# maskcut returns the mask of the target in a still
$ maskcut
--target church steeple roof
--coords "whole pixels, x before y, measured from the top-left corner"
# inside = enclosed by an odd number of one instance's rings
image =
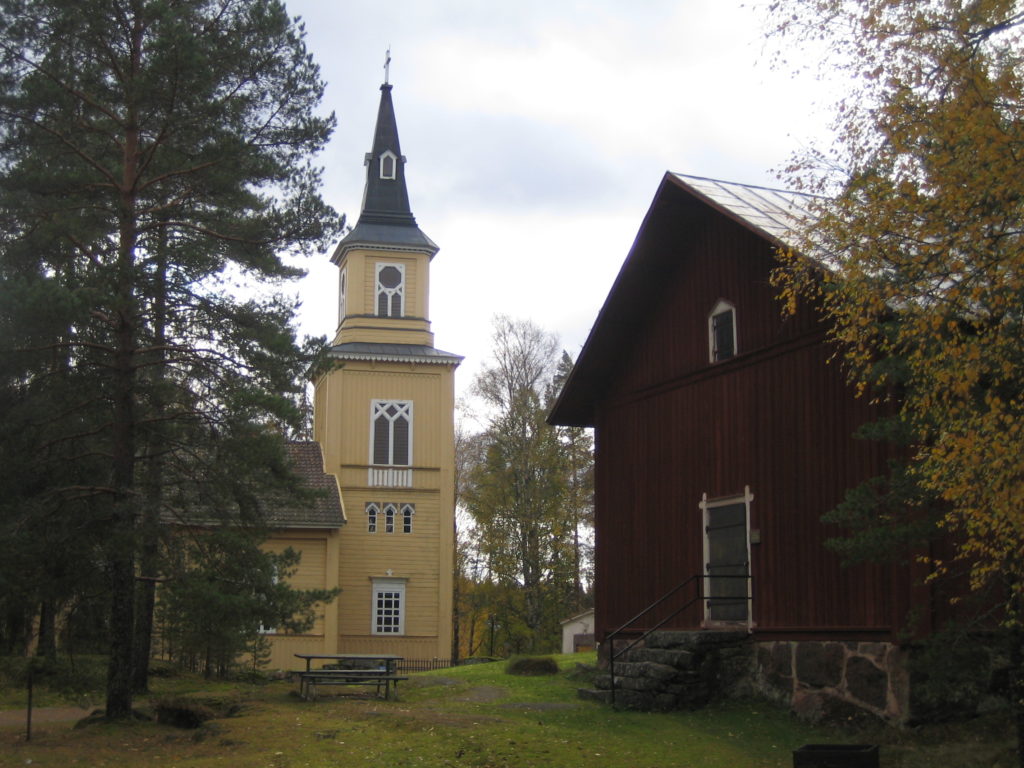
[[[361,211],[356,225],[339,244],[331,260],[337,264],[346,252],[356,247],[370,247],[421,252],[426,252],[432,257],[439,248],[418,227],[410,207],[405,174],[406,159],[401,152],[397,126],[391,94],[392,86],[386,82],[381,86],[381,96],[371,151],[365,155],[366,180]]]

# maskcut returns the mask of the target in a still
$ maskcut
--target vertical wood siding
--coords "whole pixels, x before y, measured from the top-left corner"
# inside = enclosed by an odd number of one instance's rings
[[[701,497],[722,498],[752,491],[751,527],[760,531],[761,542],[752,545],[753,617],[757,632],[802,634],[840,631],[894,635],[908,608],[909,580],[905,570],[878,566],[841,567],[838,557],[827,550],[824,541],[839,532],[820,523],[820,517],[862,480],[882,473],[892,448],[852,438],[855,428],[879,415],[867,400],[854,397],[812,311],[783,320],[768,279],[774,263],[771,245],[710,208],[704,216],[690,219],[669,246],[676,251],[655,261],[675,267],[647,278],[659,285],[632,344],[621,350],[621,362],[597,411],[596,564],[598,633],[616,627],[687,577],[704,571]],[[709,365],[707,315],[721,298],[736,306],[737,357]],[[673,623],[680,627],[698,627],[703,614],[697,605]]]

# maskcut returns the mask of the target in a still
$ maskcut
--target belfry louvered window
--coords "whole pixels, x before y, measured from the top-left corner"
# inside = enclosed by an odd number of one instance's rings
[[[376,316],[381,317],[402,317],[404,312],[405,264],[379,263],[376,269]]]
[[[372,464],[377,465],[407,466],[411,463],[412,401],[393,401],[373,400],[372,405]]]

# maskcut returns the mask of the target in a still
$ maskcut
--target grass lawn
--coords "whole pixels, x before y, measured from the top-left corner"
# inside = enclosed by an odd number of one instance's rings
[[[737,768],[792,765],[792,749],[807,743],[883,742],[883,767],[930,768],[1015,765],[1008,719],[979,721],[959,727],[913,732],[884,729],[864,735],[804,727],[783,710],[762,702],[730,702],[695,712],[659,714],[621,712],[577,699],[569,673],[577,660],[592,660],[592,655],[558,657],[564,674],[550,677],[515,677],[507,675],[501,662],[412,675],[400,688],[398,701],[382,701],[351,687],[332,689],[314,703],[297,699],[295,683],[278,682],[259,685],[208,683],[196,678],[154,679],[156,692],[238,697],[244,705],[237,716],[213,721],[194,731],[181,730],[150,722],[93,725],[76,729],[70,723],[36,724],[32,743],[25,743],[23,725],[0,727],[0,766],[255,766],[277,768],[308,766],[403,766],[501,768],[602,766],[629,768]],[[1,698],[11,707],[11,691]]]

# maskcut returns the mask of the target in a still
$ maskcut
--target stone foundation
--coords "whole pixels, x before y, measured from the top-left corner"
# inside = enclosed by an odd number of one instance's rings
[[[744,632],[656,632],[615,664],[615,703],[617,707],[646,710],[694,709],[716,698],[759,695],[791,708],[796,715],[811,722],[858,723],[874,720],[903,724],[970,716],[1008,706],[1007,655],[998,643],[987,642],[961,649],[959,657],[937,659],[928,649],[907,649],[890,642],[796,641],[787,640],[755,642]],[[610,676],[605,674],[596,681],[597,691],[581,692],[581,696],[609,701]],[[607,673],[607,648],[602,648],[601,663]]]
[[[907,670],[907,653],[891,643],[868,642],[774,641],[755,643],[753,654],[753,672],[750,681],[753,692],[790,706],[798,716],[811,721],[876,717],[895,723],[906,721],[909,708],[909,684]]]

